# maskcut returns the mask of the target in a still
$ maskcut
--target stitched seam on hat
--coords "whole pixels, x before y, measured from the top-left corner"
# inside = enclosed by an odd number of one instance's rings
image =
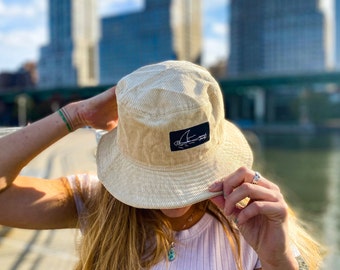
[[[188,106],[187,108],[177,107],[173,107],[173,111],[166,112],[160,113],[161,112],[154,113],[150,113],[150,111],[145,111],[139,108],[130,108],[132,107],[126,108],[130,111],[137,112],[135,113],[142,114],[149,117],[150,118],[159,118],[159,116],[163,116],[174,115],[185,111],[189,112],[192,111],[196,111],[201,110],[206,106],[210,105],[210,103],[209,102],[205,102],[203,103],[202,103],[198,106]]]

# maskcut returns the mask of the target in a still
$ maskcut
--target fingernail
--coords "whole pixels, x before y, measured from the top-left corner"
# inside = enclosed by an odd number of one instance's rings
[[[215,182],[209,186],[209,190],[213,190],[218,186],[218,182]]]

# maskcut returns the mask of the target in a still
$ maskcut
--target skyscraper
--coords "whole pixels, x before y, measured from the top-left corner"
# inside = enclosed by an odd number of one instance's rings
[[[335,11],[334,16],[335,14],[335,65],[337,70],[340,70],[340,0],[334,0],[335,7]]]
[[[97,16],[96,0],[49,0],[49,44],[41,48],[38,66],[39,78],[38,84],[40,88],[44,88],[60,86],[81,86],[96,85],[98,82],[98,56],[99,24],[99,19]]]
[[[326,50],[324,44],[324,15],[320,9],[317,0],[231,0],[231,16],[230,55],[228,67],[230,75],[255,74],[263,74],[322,71],[326,69]]]
[[[156,62],[173,59],[188,60],[199,63],[202,49],[201,46],[201,0],[145,0],[143,10],[128,14],[118,15],[107,17],[102,19],[102,30],[100,46],[100,83],[109,85],[115,83],[123,76],[144,65]]]
[[[174,50],[176,54],[177,59],[182,60],[190,60],[188,61],[199,63],[201,59],[202,49],[202,24],[201,17],[202,19],[201,8],[201,0],[172,0],[171,17],[171,23],[173,34],[173,44]]]

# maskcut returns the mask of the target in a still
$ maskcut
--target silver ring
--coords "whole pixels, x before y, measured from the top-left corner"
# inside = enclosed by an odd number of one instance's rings
[[[260,180],[261,176],[259,172],[255,171],[255,174],[252,180],[252,184],[257,184]]]

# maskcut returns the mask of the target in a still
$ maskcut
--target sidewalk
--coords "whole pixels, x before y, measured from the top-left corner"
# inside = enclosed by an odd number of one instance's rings
[[[0,226],[0,270],[69,270],[73,269],[77,259],[75,248],[79,230],[42,230],[40,231],[9,228]],[[96,144],[95,134],[93,130],[83,129],[75,132],[67,136],[53,145],[48,149],[42,153],[23,169],[22,174],[46,178],[52,178],[73,173],[84,172],[96,172],[95,158]]]
[[[77,234],[75,230],[51,230],[39,231],[31,230],[9,229],[4,236],[0,236],[0,270],[72,270],[77,260],[75,249],[76,238]]]

